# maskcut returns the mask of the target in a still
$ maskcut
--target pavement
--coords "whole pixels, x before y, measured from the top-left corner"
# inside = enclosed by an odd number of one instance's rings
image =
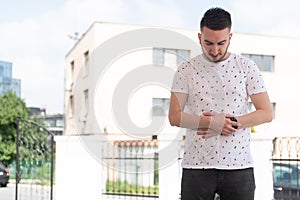
[[[27,200],[33,200],[50,199],[50,187],[46,186],[43,187],[39,185],[21,184],[19,184],[18,187],[18,199]],[[9,183],[7,187],[0,187],[0,199],[3,200],[13,200],[17,199],[15,197],[16,185],[13,183]],[[53,200],[55,200],[55,196],[53,193]]]

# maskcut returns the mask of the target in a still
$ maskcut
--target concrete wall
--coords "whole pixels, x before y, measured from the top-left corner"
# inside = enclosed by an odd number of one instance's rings
[[[118,199],[121,197],[108,197],[102,194],[105,189],[105,169],[100,160],[101,145],[104,145],[107,138],[100,136],[55,136],[56,146],[56,172],[55,176],[56,200],[63,200],[67,199],[78,200],[86,199],[90,200],[109,199]],[[180,141],[173,140],[172,145],[169,140],[163,140],[158,143],[165,148],[158,150],[160,154],[159,163],[159,199],[163,200],[170,199],[178,199],[180,194],[181,172],[180,161],[178,155],[180,152]],[[272,200],[273,195],[272,164],[270,159],[272,154],[272,138],[266,135],[254,132],[251,146],[255,164],[255,169],[256,189],[255,200]]]
[[[99,162],[95,158],[86,148],[86,147],[82,141],[82,137],[78,136],[56,136],[55,139],[56,143],[55,178],[56,200],[65,200],[67,199],[80,200],[84,199],[89,200],[100,200],[101,190],[103,187],[102,181],[103,179],[101,171],[101,166]]]

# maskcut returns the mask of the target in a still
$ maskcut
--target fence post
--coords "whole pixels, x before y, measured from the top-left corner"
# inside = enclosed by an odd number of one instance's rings
[[[69,199],[76,200],[80,200],[84,199],[89,200],[96,200],[101,199],[102,191],[104,186],[102,184],[102,166],[98,159],[101,155],[101,146],[103,143],[100,136],[92,135],[74,135],[70,136],[55,136],[56,146],[56,200],[64,200]],[[90,152],[93,149],[91,148],[98,149],[98,155]]]
[[[18,170],[19,163],[19,140],[18,142],[19,134],[19,119],[17,119],[16,122],[16,170],[15,174],[16,178],[14,179],[16,179],[15,192],[15,200],[18,200],[18,190],[19,174],[19,168]]]
[[[257,133],[252,133],[251,149],[254,161],[254,172],[256,184],[255,196],[255,200],[268,199],[273,199],[273,181],[272,168],[272,164],[271,157],[272,159],[273,142],[272,144],[273,139],[274,138],[269,135],[267,135],[263,133]]]
[[[180,146],[181,140],[172,140],[166,138],[168,137],[160,137],[159,140],[159,146],[166,146],[171,145],[171,147],[169,147],[165,150],[159,151],[159,199],[163,200],[170,199],[174,200],[179,199],[180,195],[181,172],[180,159]],[[171,158],[169,163],[166,163],[165,160],[166,157]]]

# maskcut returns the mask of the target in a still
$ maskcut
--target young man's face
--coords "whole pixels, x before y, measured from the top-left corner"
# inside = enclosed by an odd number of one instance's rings
[[[203,27],[202,32],[203,33],[198,33],[199,40],[202,47],[202,49],[203,53],[208,60],[212,62],[219,62],[224,60],[228,58],[229,56],[229,52],[228,54],[227,50],[229,46],[232,35],[230,32],[229,28],[226,28],[222,30],[212,30],[206,27]]]

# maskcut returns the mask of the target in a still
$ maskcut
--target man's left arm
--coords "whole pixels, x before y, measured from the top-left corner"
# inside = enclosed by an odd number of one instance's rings
[[[250,95],[251,102],[252,102],[256,110],[252,112],[245,115],[236,117],[239,123],[240,121],[241,125],[239,128],[246,128],[251,127],[262,124],[267,122],[271,122],[273,117],[272,113],[272,109],[268,94],[267,92],[264,92],[256,94]]]

